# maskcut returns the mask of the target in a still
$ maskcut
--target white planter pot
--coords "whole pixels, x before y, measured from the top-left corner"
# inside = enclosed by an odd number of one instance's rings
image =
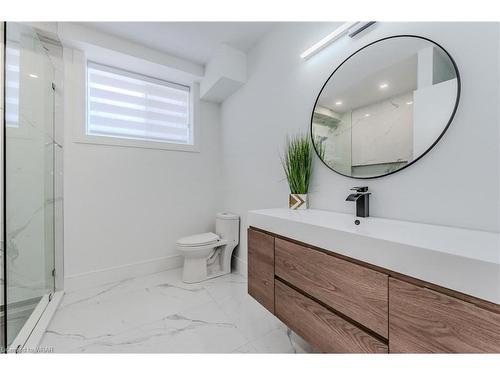
[[[303,210],[308,208],[308,195],[306,194],[290,194],[289,197],[289,208],[293,210]]]

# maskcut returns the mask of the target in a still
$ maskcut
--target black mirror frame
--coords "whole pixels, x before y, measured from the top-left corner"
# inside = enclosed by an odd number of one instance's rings
[[[401,34],[386,37],[376,40],[368,44],[357,50],[346,58],[330,75],[321,88],[313,106],[310,122],[310,131],[311,141],[316,154],[323,164],[331,170],[338,174],[349,178],[366,180],[369,179],[374,179],[384,177],[401,171],[412,165],[426,155],[442,138],[448,129],[454,118],[458,108],[461,94],[461,81],[459,69],[455,61],[445,48],[431,39],[422,36],[407,34]],[[439,136],[430,147],[417,158],[413,160],[413,161],[398,169],[385,174],[371,177],[356,177],[347,175],[339,172],[327,164],[320,156],[316,147],[313,136],[313,118],[315,109],[322,92],[329,81],[332,77],[342,66],[345,63],[352,57],[366,48],[388,39],[400,38],[402,37],[409,37],[422,39],[432,43],[446,53],[446,54],[452,63],[456,73],[457,83],[457,95],[453,111],[445,127]]]

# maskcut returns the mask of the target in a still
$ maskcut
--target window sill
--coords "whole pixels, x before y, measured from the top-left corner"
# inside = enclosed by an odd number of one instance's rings
[[[88,135],[82,135],[84,136],[75,137],[74,143],[112,146],[151,149],[155,149],[169,151],[174,151],[193,152],[197,153],[200,152],[198,144],[180,144],[164,142],[147,141],[109,137],[94,136]]]

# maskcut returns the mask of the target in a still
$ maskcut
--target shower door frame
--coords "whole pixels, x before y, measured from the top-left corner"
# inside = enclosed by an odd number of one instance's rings
[[[7,263],[5,258],[7,253],[5,243],[7,231],[6,217],[7,213],[6,204],[7,200],[6,185],[6,118],[5,114],[6,106],[6,84],[5,80],[7,37],[7,22],[1,22],[0,26],[3,33],[3,44],[2,48],[3,58],[3,68],[1,73],[3,78],[2,97],[3,106],[2,110],[1,151],[1,174],[2,180],[1,184],[2,214],[3,221],[2,226],[2,245],[0,249],[2,253],[2,263],[4,283],[3,288],[3,304],[4,308],[3,321],[3,332],[0,332],[0,344],[4,344],[3,353],[21,352],[37,350],[44,332],[61,301],[64,293],[63,288],[63,244],[62,237],[63,233],[62,178],[62,165],[63,161],[62,150],[62,143],[58,143],[56,139],[56,130],[60,129],[62,138],[63,120],[62,107],[63,101],[62,89],[56,97],[56,83],[59,84],[63,79],[63,47],[56,35],[26,24],[31,27],[44,46],[47,41],[52,42],[60,49],[60,57],[61,65],[58,71],[53,60],[55,75],[52,85],[53,95],[52,107],[53,113],[52,119],[53,133],[53,198],[54,202],[53,225],[54,252],[53,257],[53,279],[54,285],[51,292],[42,296],[27,320],[10,345],[8,345],[7,282]],[[60,184],[61,202],[59,219],[61,223],[59,229],[56,224],[57,211],[56,204],[56,183]],[[61,154],[59,162],[56,155],[58,147]],[[56,107],[61,107],[61,113],[56,113]],[[58,235],[62,238],[59,246],[58,242]],[[58,180],[58,166],[61,172]],[[52,56],[47,52],[48,56],[52,60]]]
[[[6,292],[6,280],[5,243],[6,225],[5,221],[6,217],[5,202],[5,190],[6,186],[5,181],[5,169],[6,165],[5,160],[5,128],[6,124],[5,117],[5,93],[6,89],[5,78],[5,67],[6,59],[5,55],[6,43],[6,22],[1,22],[0,26],[2,35],[1,36],[2,42],[1,48],[2,68],[0,73],[2,77],[1,81],[2,85],[2,104],[1,108],[2,114],[2,128],[0,133],[1,139],[1,191],[2,228],[1,229],[0,247],[2,267],[1,274],[3,278],[3,282],[0,302],[0,306],[3,310],[2,315],[2,332],[0,332],[0,351],[5,353],[7,350],[7,312],[5,290]]]

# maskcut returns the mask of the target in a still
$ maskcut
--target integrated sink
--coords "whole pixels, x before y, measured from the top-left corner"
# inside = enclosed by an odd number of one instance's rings
[[[248,212],[248,225],[268,231],[362,261],[496,303],[500,303],[500,250],[498,233],[480,231],[372,217],[355,219],[353,215],[313,209],[298,211],[286,209],[266,209]],[[359,226],[354,223],[356,219],[360,220]]]

